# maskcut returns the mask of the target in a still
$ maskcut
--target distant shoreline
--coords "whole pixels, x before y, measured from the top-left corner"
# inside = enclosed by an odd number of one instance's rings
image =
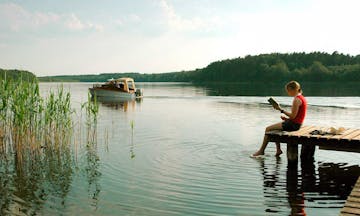
[[[65,82],[69,81],[86,82],[103,82],[111,78],[126,77],[132,77],[138,82],[191,82],[195,83],[208,82],[272,82],[281,83],[290,80],[297,80],[301,82],[360,82],[360,55],[354,56],[342,54],[335,52],[331,54],[320,52],[314,52],[310,53],[276,53],[255,55],[223,60],[210,63],[207,67],[188,71],[149,74],[139,73],[105,73],[94,75],[72,75],[39,77],[39,81],[58,81]]]
[[[360,82],[360,55],[354,56],[342,54],[334,51],[332,54],[320,52],[314,52],[310,53],[276,53],[255,55],[223,60],[210,63],[207,67],[188,71],[146,74],[144,73],[101,73],[101,74],[44,76],[38,77],[38,81],[43,82],[104,82],[109,79],[123,77],[131,77],[137,82],[180,82],[203,83],[237,83],[241,82],[260,83],[283,83],[292,80],[296,80],[300,82],[332,82],[337,83]],[[19,70],[2,70],[12,72]]]

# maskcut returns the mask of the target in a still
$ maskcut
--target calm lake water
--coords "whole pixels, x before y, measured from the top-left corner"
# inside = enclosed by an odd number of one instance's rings
[[[260,146],[266,125],[280,121],[280,115],[266,104],[269,95],[263,91],[258,94],[263,96],[220,96],[219,90],[183,83],[139,83],[137,87],[144,88],[145,96],[141,101],[136,101],[113,103],[100,103],[100,107],[95,138],[92,144],[87,143],[83,125],[75,125],[74,143],[67,152],[59,154],[44,164],[34,164],[24,171],[17,168],[16,164],[0,163],[0,201],[2,214],[19,211],[25,215],[283,215],[338,215],[360,172],[360,154],[317,150],[314,163],[300,164],[296,167],[288,167],[286,156],[274,157],[275,152],[274,145],[270,144],[263,159],[253,159],[248,156]],[[309,107],[306,124],[360,128],[360,97],[308,97]],[[72,93],[72,104],[78,115],[73,118],[78,118],[81,104],[87,101],[87,89],[92,85],[88,83],[70,83],[63,86]],[[54,83],[40,83],[41,92],[45,96],[49,90],[60,84]],[[281,104],[291,105],[291,98],[281,96],[277,97]],[[272,94],[282,91],[283,86],[277,86],[268,91]]]

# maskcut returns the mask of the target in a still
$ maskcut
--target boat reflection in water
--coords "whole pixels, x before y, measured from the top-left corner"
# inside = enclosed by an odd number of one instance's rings
[[[349,166],[346,164],[329,163],[306,161],[301,163],[301,171],[297,165],[288,165],[286,170],[281,169],[283,161],[279,158],[277,158],[272,169],[268,164],[265,164],[266,160],[259,160],[264,183],[264,202],[266,206],[265,212],[269,214],[304,215],[316,215],[317,208],[325,208],[332,212],[334,208],[341,208],[345,203],[341,200],[345,200],[350,193],[360,173],[360,166]],[[284,206],[289,206],[292,212],[281,212]]]
[[[131,111],[135,111],[136,107],[136,104],[140,104],[142,102],[143,98],[130,99],[122,98],[111,98],[101,97],[97,97],[96,100],[102,104],[103,106],[118,110],[121,110],[125,112]],[[93,99],[94,101],[94,98],[92,98]]]

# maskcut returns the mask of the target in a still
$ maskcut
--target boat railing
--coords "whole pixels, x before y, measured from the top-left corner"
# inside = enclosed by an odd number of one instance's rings
[[[93,88],[98,88],[103,86],[100,84],[93,84]]]

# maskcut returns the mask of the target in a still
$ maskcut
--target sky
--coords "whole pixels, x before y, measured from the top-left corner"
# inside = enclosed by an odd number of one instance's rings
[[[353,55],[360,55],[360,12],[360,0],[305,0],[301,1],[279,0],[109,0],[22,0],[13,1],[0,0],[0,68],[29,70],[39,76],[56,75],[89,74],[124,72],[156,73],[189,70],[205,67],[211,62],[219,60],[273,52],[307,52],[318,51],[331,53],[335,51]]]

